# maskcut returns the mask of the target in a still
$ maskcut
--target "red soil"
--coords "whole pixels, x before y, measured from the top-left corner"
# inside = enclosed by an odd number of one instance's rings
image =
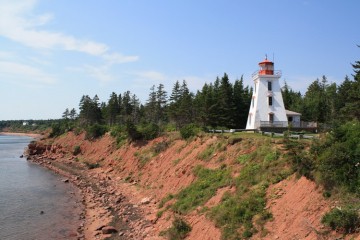
[[[192,172],[193,166],[202,165],[208,168],[216,168],[225,163],[231,165],[238,155],[254,151],[257,146],[253,145],[247,149],[239,147],[242,143],[226,146],[226,150],[218,154],[213,155],[209,161],[200,160],[198,156],[210,145],[219,142],[217,137],[203,139],[198,138],[190,143],[179,139],[170,141],[168,137],[161,137],[146,143],[137,143],[116,148],[112,138],[108,134],[96,141],[85,140],[84,134],[76,135],[72,133],[52,140],[51,145],[43,155],[43,158],[76,166],[81,162],[98,163],[102,167],[81,172],[83,178],[106,187],[100,190],[106,192],[107,202],[116,200],[116,197],[124,196],[126,204],[113,206],[117,211],[117,215],[127,227],[121,239],[165,239],[158,234],[172,225],[173,213],[165,212],[160,218],[156,217],[159,201],[169,194],[174,194],[194,181],[195,177]],[[316,231],[320,231],[324,228],[320,223],[321,216],[329,209],[329,203],[324,200],[320,191],[314,183],[304,178],[297,179],[293,177],[269,187],[268,194],[268,208],[272,212],[274,220],[266,224],[269,234],[264,237],[256,236],[252,239],[318,239]],[[105,211],[107,205],[98,199],[94,198],[85,191],[85,200],[87,211],[84,229],[85,239],[91,239],[95,236],[103,238],[96,229],[102,224],[109,224],[114,215],[109,215],[109,211]],[[193,226],[188,239],[202,240],[207,239],[221,239],[221,232],[205,215],[195,210],[184,218]],[[216,195],[207,202],[206,206],[210,207],[219,203],[224,192],[234,190],[228,188],[218,189]],[[170,145],[156,156],[146,157],[158,142],[169,142]],[[78,163],[72,153],[75,146],[80,146],[81,152],[77,157],[79,161]],[[131,219],[131,214],[126,216],[125,212],[135,210],[137,218]],[[149,198],[149,203],[141,203],[145,198]],[[235,176],[239,169],[234,169]]]

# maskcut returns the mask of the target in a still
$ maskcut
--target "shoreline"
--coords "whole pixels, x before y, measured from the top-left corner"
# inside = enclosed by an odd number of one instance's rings
[[[54,156],[45,152],[43,153],[34,155],[27,153],[26,156],[28,161],[43,167],[63,177],[62,181],[72,183],[79,191],[80,199],[83,211],[79,216],[80,224],[77,239],[81,240],[85,239],[146,239],[146,235],[143,230],[153,224],[143,218],[140,203],[133,203],[129,197],[125,189],[118,186],[114,183],[120,180],[112,174],[112,170],[103,168],[89,169],[85,167],[71,157]],[[104,230],[109,228],[114,230],[109,233]]]
[[[34,138],[35,140],[39,140],[45,136],[41,134],[31,133],[14,132],[5,132],[1,131],[0,134],[0,136],[25,136]]]

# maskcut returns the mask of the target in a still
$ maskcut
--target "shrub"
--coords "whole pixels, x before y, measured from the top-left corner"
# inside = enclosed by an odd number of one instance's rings
[[[110,132],[110,136],[112,136],[116,141],[117,147],[119,147],[124,143],[125,143],[128,137],[126,133],[125,128],[120,126],[115,126],[114,128],[113,126]]]
[[[74,146],[73,153],[73,155],[77,155],[81,153],[81,149],[79,145],[75,145],[77,146]]]
[[[148,140],[150,140],[154,139],[159,136],[160,132],[160,129],[158,125],[154,123],[150,123],[143,126],[141,126],[139,131],[143,138],[143,139]]]
[[[90,139],[89,140],[98,138],[104,135],[107,131],[107,127],[103,125],[97,124],[96,124],[89,126],[86,130],[86,139]]]
[[[159,142],[155,144],[152,148],[152,150],[153,150],[155,154],[159,154],[159,153],[164,151],[169,147],[169,143],[165,141],[161,142]]]
[[[66,131],[65,126],[63,124],[57,123],[58,124],[54,124],[53,123],[51,132],[49,136],[52,137],[56,137],[61,135],[65,133]]]
[[[88,169],[92,169],[100,167],[100,164],[98,163],[94,163],[84,162],[85,164],[88,168]]]
[[[220,204],[211,209],[209,215],[215,222],[217,227],[221,227],[222,233],[222,239],[239,239],[248,238],[252,236],[256,231],[253,225],[254,216],[258,215],[265,220],[269,219],[272,216],[264,209],[266,205],[265,193],[265,189],[257,189],[252,191],[249,195],[237,195],[239,194],[232,195],[228,194],[224,195],[222,200]],[[243,230],[239,232],[239,228],[242,224]]]
[[[240,137],[230,137],[228,140],[228,144],[233,145],[237,143],[242,141],[243,139]]]
[[[134,124],[130,122],[127,122],[126,126],[126,130],[127,134],[131,141],[141,140],[143,137],[141,133],[139,132]]]
[[[194,124],[190,124],[183,126],[180,130],[181,137],[184,139],[189,139],[191,137],[196,136],[199,131],[200,133],[200,129]]]
[[[360,219],[358,214],[356,210],[352,209],[342,209],[334,208],[329,212],[324,215],[322,219],[322,223],[332,228],[333,230],[340,231],[347,233],[352,233],[356,231],[360,226]]]
[[[293,170],[299,174],[304,176],[310,179],[313,179],[313,171],[315,168],[315,163],[311,156],[309,156],[307,152],[304,151],[305,147],[305,144],[301,142],[297,141],[290,140],[286,140],[285,143],[285,147],[288,151],[287,156],[290,160],[292,162],[292,166]]]
[[[318,161],[318,169],[320,173],[320,180],[327,190],[330,190],[335,187],[345,187],[349,192],[353,192],[359,195],[360,193],[360,166],[359,168],[360,160],[360,152],[359,148],[360,136],[360,121],[353,121],[334,128],[332,132],[327,136],[326,141],[319,146],[315,146],[319,156]]]
[[[172,225],[173,226],[161,234],[164,234],[168,239],[173,240],[178,240],[185,239],[188,234],[191,230],[192,229],[190,225],[182,219],[176,216],[172,224]]]

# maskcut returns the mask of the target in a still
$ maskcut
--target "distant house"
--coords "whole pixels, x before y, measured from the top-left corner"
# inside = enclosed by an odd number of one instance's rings
[[[288,121],[288,124],[292,127],[301,127],[301,113],[294,112],[289,110],[285,110]]]
[[[23,124],[23,126],[26,126],[30,124],[26,121],[24,121]]]

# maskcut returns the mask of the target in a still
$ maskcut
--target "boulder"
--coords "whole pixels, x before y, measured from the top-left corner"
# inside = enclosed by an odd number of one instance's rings
[[[143,198],[140,202],[140,204],[149,204],[150,202],[150,198],[148,197]]]
[[[114,227],[110,226],[106,226],[101,229],[101,230],[103,234],[109,234],[116,233],[117,231]]]

